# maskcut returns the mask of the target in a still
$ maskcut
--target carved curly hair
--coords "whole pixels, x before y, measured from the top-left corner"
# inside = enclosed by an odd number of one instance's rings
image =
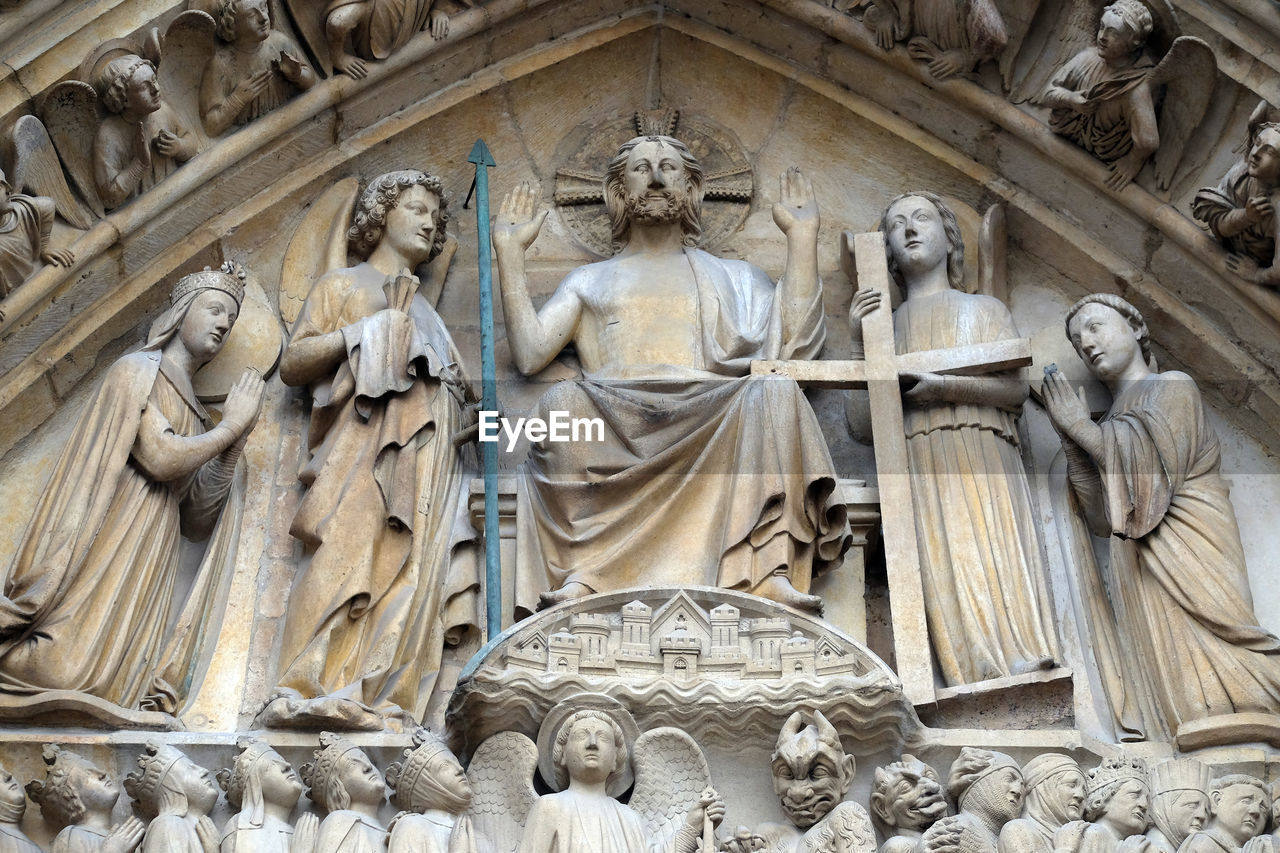
[[[124,110],[127,100],[128,84],[138,69],[144,66],[154,70],[155,66],[149,61],[131,53],[112,60],[103,73],[99,90],[104,105],[110,113],[119,114]]]
[[[567,788],[569,780],[565,752],[569,738],[575,725],[582,720],[591,719],[603,720],[609,724],[613,732],[615,751],[615,767],[609,775],[610,781],[627,766],[628,754],[625,736],[621,726],[606,712],[593,709],[588,709],[575,712],[564,721],[558,730],[552,749],[552,760],[555,770],[557,788],[561,790]]]
[[[1067,339],[1071,340],[1071,321],[1075,315],[1087,305],[1093,303],[1101,304],[1115,311],[1125,319],[1136,334],[1144,361],[1150,366],[1152,362],[1149,330],[1141,313],[1131,304],[1119,296],[1105,293],[1093,293],[1082,298],[1072,305],[1067,314],[1065,324]]]
[[[651,135],[636,137],[621,145],[608,165],[604,181],[604,198],[611,225],[612,248],[616,251],[622,249],[628,242],[632,222],[626,204],[627,195],[623,177],[630,154],[639,144],[646,142],[658,142],[675,149],[684,167],[688,186],[688,192],[680,222],[684,245],[695,246],[702,233],[700,221],[701,205],[704,193],[704,172],[689,148],[679,140],[669,136]]]
[[[367,259],[383,238],[388,213],[397,206],[401,194],[413,186],[422,186],[437,196],[439,205],[435,218],[436,229],[428,261],[434,259],[443,249],[446,239],[445,226],[449,220],[441,178],[416,170],[400,170],[381,175],[371,181],[357,201],[352,223],[347,233],[349,250],[362,261]]]

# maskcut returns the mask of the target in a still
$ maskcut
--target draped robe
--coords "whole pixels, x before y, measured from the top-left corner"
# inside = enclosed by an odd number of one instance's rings
[[[579,581],[597,592],[636,586],[710,585],[749,591],[771,574],[786,573],[795,589],[807,593],[812,576],[838,562],[850,540],[844,506],[833,500],[836,473],[815,415],[793,379],[748,377],[751,359],[815,358],[825,337],[820,294],[807,306],[804,323],[786,340],[773,281],[747,262],[719,259],[699,249],[685,249],[696,283],[700,357],[688,365],[642,365],[618,375],[589,375],[553,386],[540,400],[538,415],[546,420],[555,410],[604,422],[604,441],[536,442],[518,480],[518,605],[533,610],[539,591]]]
[[[1100,494],[1084,494],[1081,499],[1100,501],[1110,526],[1116,617],[1138,651],[1171,732],[1182,723],[1234,712],[1274,712],[1280,705],[1280,640],[1259,626],[1254,612],[1240,536],[1227,485],[1220,475],[1220,445],[1207,420],[1197,387],[1189,376],[1172,370],[1130,384],[1119,393],[1101,426],[1104,445]]]
[[[1081,51],[1058,71],[1050,85],[1083,93],[1092,107],[1088,113],[1067,107],[1053,108],[1048,122],[1053,131],[1068,138],[1103,161],[1111,163],[1128,154],[1133,144],[1126,95],[1138,86],[1144,84],[1155,64],[1145,53],[1130,67],[1116,70],[1108,65],[1094,45]]]
[[[467,466],[450,440],[461,424],[461,381],[457,373],[458,354],[441,319],[420,294],[415,296],[408,323],[395,324],[382,290],[359,285],[346,269],[329,273],[316,283],[296,323],[292,340],[342,330],[348,354],[335,370],[311,383],[310,458],[298,476],[308,488],[292,522],[291,533],[308,547],[289,601],[283,640],[281,685],[310,698],[339,695],[388,712],[400,708],[421,720],[439,669],[444,644],[476,624],[477,567],[469,552],[458,548],[471,535],[466,513]]]
[[[137,708],[146,696],[157,702],[174,694],[162,678],[172,673],[172,652],[161,653],[180,560],[180,535],[187,519],[204,518],[219,511],[231,487],[230,473],[221,469],[218,457],[179,480],[163,483],[148,475],[131,452],[137,441],[145,441],[144,418],[153,420],[152,428],[190,437],[211,428],[202,406],[179,388],[186,384],[169,378],[160,351],[150,350],[124,356],[109,368],[95,396],[77,424],[45,490],[5,582],[0,618],[7,637],[0,645],[0,691],[24,694],[66,689],[96,696],[127,708]],[[179,679],[189,675],[187,661],[178,655]],[[196,589],[208,589],[208,566],[196,583]]]
[[[1018,666],[1056,655],[1056,641],[1029,485],[1018,448],[1017,413],[978,403],[906,404],[904,416],[929,633],[945,680],[951,686],[1012,674]],[[1010,312],[998,299],[952,290],[906,300],[894,314],[896,348],[899,353],[963,346],[1018,338]]]

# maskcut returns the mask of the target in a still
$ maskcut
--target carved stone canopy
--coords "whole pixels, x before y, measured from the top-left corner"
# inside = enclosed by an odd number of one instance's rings
[[[921,726],[894,672],[868,649],[820,619],[755,596],[721,589],[697,587],[628,590],[591,596],[557,606],[510,628],[483,648],[464,669],[449,706],[448,721],[455,751],[470,753],[490,734],[514,729],[534,738],[544,717],[559,701],[582,692],[603,693],[617,700],[632,713],[642,730],[677,724],[701,742],[738,743],[744,739],[774,737],[791,713],[803,707],[819,710],[851,739],[850,745],[857,753],[912,741]]]

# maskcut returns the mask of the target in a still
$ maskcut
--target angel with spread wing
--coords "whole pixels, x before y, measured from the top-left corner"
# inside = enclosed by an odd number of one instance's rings
[[[515,732],[502,733],[501,749],[485,752],[493,737],[477,750],[468,773],[475,791],[475,829],[480,850],[509,853],[517,836],[519,853],[709,853],[715,850],[714,831],[726,813],[722,799],[710,786],[710,773],[701,750],[688,734],[672,727],[657,728],[635,738],[631,750],[627,746],[635,726],[624,709],[609,703],[571,709],[567,701],[549,713],[540,733],[541,754],[529,739]],[[512,797],[504,816],[492,813],[498,798],[490,788],[513,785],[512,767],[500,774],[484,769],[500,755],[529,771],[538,755],[544,779],[557,793],[534,797],[531,777],[519,781],[525,795]],[[628,805],[615,799],[627,788],[634,767],[635,787]]]
[[[169,26],[163,38],[153,29],[144,45],[125,39],[110,40],[94,48],[82,63],[76,77],[55,85],[45,99],[40,119],[25,116],[25,126],[15,128],[15,157],[25,185],[28,178],[53,172],[51,165],[61,160],[75,190],[74,196],[61,176],[49,174],[44,182],[61,215],[77,228],[88,228],[91,221],[151,188],[197,154],[206,143],[194,103],[204,58],[212,51],[214,21],[207,13],[193,10],[181,13]],[[176,61],[160,63],[160,44]]]
[[[1156,185],[1167,191],[1191,134],[1203,118],[1215,82],[1216,62],[1210,47],[1198,38],[1178,36],[1172,10],[1166,0],[1153,0],[1157,14],[1143,0],[1118,0],[1102,9],[1094,44],[1084,47],[1056,70],[1035,101],[1051,109],[1049,124],[1052,130],[1077,144],[1112,168],[1106,186],[1118,191],[1129,184],[1154,154]],[[1071,21],[1079,30],[1055,43],[1062,48],[1081,43],[1090,17],[1091,0],[1074,0]],[[1159,42],[1168,42],[1168,49],[1152,55]]]
[[[70,267],[74,262],[74,254],[67,250],[53,249],[50,244],[56,203],[50,198],[13,193],[13,189],[4,172],[0,170],[0,297],[6,296],[33,274],[41,263]]]

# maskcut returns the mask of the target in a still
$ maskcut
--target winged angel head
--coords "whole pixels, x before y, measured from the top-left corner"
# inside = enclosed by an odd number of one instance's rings
[[[1156,188],[1169,191],[1191,136],[1203,119],[1214,88],[1217,69],[1212,49],[1201,39],[1182,35],[1170,0],[1117,0],[1105,5],[1097,0],[1072,0],[1062,3],[1050,32],[1057,36],[1044,41],[1039,51],[1023,51],[1017,60],[1011,97],[1016,102],[1030,100],[1050,109],[1049,127],[1108,165],[1111,171],[1106,185],[1118,191],[1134,180],[1149,159],[1153,161]]]
[[[521,733],[504,732],[487,739],[477,750],[466,773],[474,792],[472,811],[476,833],[496,849],[518,849],[524,853],[568,853],[587,849],[601,853],[654,850],[694,853],[724,817],[724,805],[710,785],[709,769],[702,751],[687,733],[667,726],[639,734],[635,722],[621,705],[608,697],[592,694],[572,697],[550,710],[540,728],[537,746]],[[552,793],[538,797],[532,783],[535,766]],[[628,805],[616,798],[633,788]]]

